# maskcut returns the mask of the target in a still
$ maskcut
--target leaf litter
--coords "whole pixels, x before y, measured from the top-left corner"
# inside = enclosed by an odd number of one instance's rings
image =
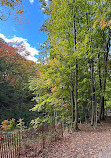
[[[73,132],[67,133],[69,132],[64,132],[64,137],[61,139],[55,142],[51,142],[51,143],[46,145],[44,149],[38,154],[40,155],[34,154],[37,153],[35,145],[32,151],[28,151],[27,156],[24,155],[23,157],[34,158],[111,158],[111,117],[107,117],[106,121],[104,121],[97,126],[96,128],[92,126],[89,124],[79,124],[80,131],[78,132]],[[22,158],[22,156],[20,157]]]

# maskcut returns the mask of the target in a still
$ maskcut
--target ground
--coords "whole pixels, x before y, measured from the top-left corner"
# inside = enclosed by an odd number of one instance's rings
[[[51,144],[46,146],[44,150],[40,152],[38,156],[35,154],[33,154],[37,152],[33,150],[33,153],[28,154],[27,157],[32,158],[30,157],[37,158],[111,158],[111,117],[108,117],[105,121],[97,125],[99,126],[95,127],[97,128],[90,126],[90,124],[79,124],[80,131],[78,132],[73,132],[67,133],[69,132],[64,132],[64,137],[56,142],[52,142]]]

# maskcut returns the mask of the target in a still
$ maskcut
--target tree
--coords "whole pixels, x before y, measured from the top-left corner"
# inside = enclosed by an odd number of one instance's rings
[[[32,61],[29,61],[25,59],[26,58],[22,56],[18,53],[20,53],[20,49],[16,48],[5,42],[1,39],[0,44],[0,88],[0,117],[1,115],[0,121],[2,121],[4,119],[8,119],[12,117],[17,119],[18,118],[23,118],[23,116],[25,120],[30,117],[29,108],[33,107],[33,103],[31,103],[31,99],[33,98],[33,94],[29,91],[29,89],[27,85],[28,79],[31,76],[37,76],[38,72],[37,69],[38,65]],[[23,52],[23,47],[22,50]]]
[[[38,84],[41,80],[44,84],[45,91],[42,91],[38,97],[43,99],[37,105],[35,109],[38,109],[39,105],[45,107],[45,109],[49,108],[49,104],[54,106],[50,107],[50,108],[55,107],[54,100],[58,100],[61,104],[62,108],[63,124],[69,119],[73,125],[75,120],[75,129],[78,130],[78,120],[82,118],[83,114],[85,119],[88,114],[90,116],[91,124],[96,126],[97,122],[97,109],[99,106],[104,108],[104,104],[102,102],[100,105],[100,101],[105,95],[104,85],[107,86],[106,83],[108,71],[108,61],[110,42],[105,41],[110,41],[109,30],[108,25],[103,27],[98,20],[102,19],[102,16],[107,17],[110,22],[109,17],[110,13],[109,11],[110,7],[108,7],[109,1],[105,2],[101,1],[84,1],[78,0],[74,1],[70,0],[66,1],[58,0],[51,0],[48,6],[45,1],[41,1],[42,6],[44,9],[44,13],[48,14],[48,19],[44,23],[41,28],[42,31],[45,31],[49,38],[43,43],[42,47],[42,51],[40,55],[41,59],[41,68],[40,72],[42,77],[37,80]],[[39,87],[35,85],[32,78],[31,84],[33,85],[32,91],[35,87],[36,91],[38,89],[43,90],[43,87]],[[50,94],[48,94],[47,82],[50,83]],[[106,5],[108,8],[107,14],[104,15],[104,12]],[[99,112],[101,116],[104,115],[104,110],[100,111]],[[47,109],[47,116],[51,114]],[[59,107],[58,101],[56,103],[57,107]],[[53,117],[54,119],[54,114],[52,111]],[[99,10],[97,7],[99,4]],[[98,14],[100,10],[101,14]]]
[[[9,17],[12,12],[15,11],[15,15],[14,19],[18,21],[19,23],[21,19],[21,17],[19,17],[22,13],[23,15],[23,9],[22,0],[1,0],[0,5],[1,9],[0,18],[2,21],[6,21]]]

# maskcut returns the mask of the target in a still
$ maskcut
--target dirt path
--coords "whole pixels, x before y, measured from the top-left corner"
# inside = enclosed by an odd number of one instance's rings
[[[44,150],[44,152],[38,157],[51,158],[111,158],[111,124],[107,123],[103,123],[99,125],[98,125],[97,129],[95,129],[89,125],[81,125],[79,126],[81,130],[80,132],[75,132],[71,134],[69,134],[65,133],[64,139],[52,144]]]
[[[62,140],[58,140],[57,142],[52,143],[46,147],[45,148],[39,155],[34,157],[30,154],[29,153],[29,158],[33,157],[34,158],[111,158],[111,121],[106,121],[106,122],[99,124],[95,130],[95,128],[85,124],[80,124],[79,127],[82,130],[78,132],[69,133],[65,132],[64,134],[64,138]],[[33,156],[35,152],[36,154],[36,151],[33,151]]]
[[[98,158],[111,158],[111,143],[108,145],[100,152],[99,153],[97,157]]]

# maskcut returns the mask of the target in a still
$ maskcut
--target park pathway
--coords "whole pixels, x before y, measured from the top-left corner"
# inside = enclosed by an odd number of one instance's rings
[[[61,139],[56,142],[53,142],[47,145],[46,145],[45,149],[37,156],[33,158],[111,158],[111,118],[108,118],[107,120],[99,124],[98,123],[97,129],[89,125],[91,124],[79,124],[79,127],[81,131],[77,132],[67,133],[69,132],[64,132],[64,138]],[[33,150],[33,152],[28,154],[30,158],[37,152]]]
[[[98,124],[97,128],[92,127],[89,125],[84,124],[80,124],[79,127],[82,130],[78,132],[68,133],[64,133],[64,139],[59,141],[55,143],[53,143],[46,147],[39,157],[44,158],[111,158],[111,118],[108,118],[108,119],[100,124]]]
[[[111,143],[105,147],[104,148],[103,150],[99,152],[97,158],[111,158]]]

